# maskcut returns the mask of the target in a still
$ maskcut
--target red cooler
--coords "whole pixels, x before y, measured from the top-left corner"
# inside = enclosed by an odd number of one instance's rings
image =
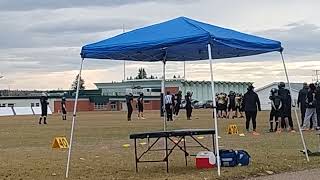
[[[207,168],[212,168],[216,166],[216,160],[215,156],[213,152],[205,151],[201,151],[203,152],[199,152],[196,157],[196,166],[198,169]]]

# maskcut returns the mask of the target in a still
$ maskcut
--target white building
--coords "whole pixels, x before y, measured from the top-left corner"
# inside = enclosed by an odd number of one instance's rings
[[[274,82],[272,83],[257,89],[254,91],[258,94],[260,101],[261,105],[261,109],[264,110],[271,110],[271,103],[269,99],[271,89],[274,88],[278,88],[278,86],[279,82]],[[294,102],[297,102],[299,92],[303,87],[303,83],[291,83],[292,90],[292,94],[291,96],[294,100]],[[289,89],[288,83],[287,85],[286,83],[286,88]]]

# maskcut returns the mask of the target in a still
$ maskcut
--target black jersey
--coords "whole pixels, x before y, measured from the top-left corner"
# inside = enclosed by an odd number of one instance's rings
[[[48,104],[49,104],[48,101],[48,97],[44,96],[43,95],[40,99],[40,103],[42,108],[47,108]]]

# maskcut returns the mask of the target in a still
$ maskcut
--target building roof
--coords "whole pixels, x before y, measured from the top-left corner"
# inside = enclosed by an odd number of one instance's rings
[[[162,79],[136,79],[134,80],[127,80],[119,82],[100,83],[94,83],[97,87],[101,86],[105,86],[122,85],[126,85],[133,86],[140,83],[154,83],[160,85],[161,85],[161,83]],[[199,81],[187,80],[176,78],[178,79],[166,79],[166,82],[180,83],[189,84],[211,84],[211,81]],[[254,83],[252,82],[241,82],[223,81],[214,81],[214,83],[221,84],[242,84],[249,85]]]
[[[291,85],[292,91],[299,92],[300,90],[301,88],[302,90],[303,84],[304,83],[290,83]],[[261,91],[267,88],[269,88],[273,86],[276,86],[280,83],[278,82],[273,82],[271,83],[266,85],[260,88],[256,89],[256,93],[257,92]],[[288,83],[284,83],[286,84],[286,88],[289,88]]]

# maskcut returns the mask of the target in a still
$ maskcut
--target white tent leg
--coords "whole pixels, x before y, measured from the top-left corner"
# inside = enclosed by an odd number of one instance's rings
[[[126,81],[126,61],[124,60],[123,66],[124,64],[123,71],[124,75],[123,73],[124,77],[123,80]]]
[[[166,62],[164,59],[163,64],[163,77],[161,86],[162,86],[161,90],[163,97],[163,107],[162,105],[163,113],[163,126],[164,124],[163,130],[166,131],[167,124],[166,119],[167,114],[165,108],[165,75],[166,69],[165,71],[166,66]]]
[[[218,173],[219,177],[221,175],[220,164],[219,144],[218,133],[217,113],[216,106],[215,91],[213,77],[212,60],[211,48],[211,44],[208,44],[208,55],[210,63],[210,72],[211,78],[212,96],[213,104],[214,118],[215,136],[216,153],[217,159]]]
[[[81,76],[84,60],[83,58],[81,61],[79,74],[78,76],[76,92],[76,96],[74,104],[74,108],[73,115],[71,131],[70,140],[70,145],[68,153],[68,157],[66,171],[66,178],[68,178],[69,173],[70,161],[72,148],[73,140],[74,127],[76,115],[77,110],[77,106],[79,93],[79,89]]]
[[[302,130],[301,130],[299,117],[297,111],[296,105],[293,98],[292,99],[292,104],[295,105],[294,110],[296,118],[297,124],[301,138],[303,145],[303,146],[305,153],[306,158],[308,162],[310,161],[309,158],[307,151],[307,149],[303,134]],[[283,64],[286,77],[290,92],[290,93],[292,97],[292,90],[291,85],[289,80],[286,66],[285,61],[283,55],[283,54],[281,51],[280,53],[282,60]]]
[[[186,62],[184,60],[184,76],[183,77],[185,81],[186,79]]]

